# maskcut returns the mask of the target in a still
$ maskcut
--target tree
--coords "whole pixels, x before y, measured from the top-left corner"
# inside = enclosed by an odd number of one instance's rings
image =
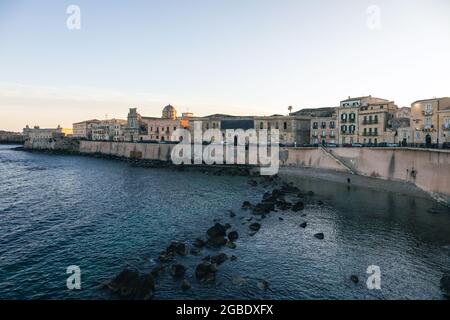
[[[288,107],[289,113],[290,114],[291,114],[293,107],[291,106]]]

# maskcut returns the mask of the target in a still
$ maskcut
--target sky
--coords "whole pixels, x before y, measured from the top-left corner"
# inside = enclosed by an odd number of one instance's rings
[[[160,116],[162,108],[168,104],[174,105],[179,113],[189,111],[199,116],[217,113],[244,115],[287,114],[289,104],[296,110],[308,107],[334,107],[349,96],[370,95],[393,100],[400,106],[409,106],[415,100],[437,96],[450,96],[450,18],[450,0],[232,0],[38,0],[0,0],[0,129],[19,131],[27,124],[45,127],[71,127],[72,123],[87,119],[126,118],[129,107],[136,107],[143,116]],[[72,4],[80,8],[80,29],[68,29],[67,20],[74,17],[66,10]]]

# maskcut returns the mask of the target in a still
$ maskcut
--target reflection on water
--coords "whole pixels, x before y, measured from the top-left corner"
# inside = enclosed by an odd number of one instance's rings
[[[188,269],[187,276],[194,287],[183,293],[179,283],[166,274],[157,280],[157,299],[206,299],[210,298],[279,299],[372,299],[411,298],[442,299],[439,281],[443,273],[450,271],[450,212],[427,199],[354,187],[318,180],[292,178],[303,191],[314,190],[315,196],[305,198],[306,208],[301,214],[276,212],[261,221],[262,229],[253,237],[247,234],[249,213],[241,210],[240,205],[245,200],[256,202],[269,187],[250,187],[245,177],[212,176],[196,172],[176,172],[168,170],[137,168],[121,162],[83,157],[34,154],[9,150],[10,146],[0,146],[0,299],[63,298],[109,299],[111,295],[100,286],[127,266],[146,272],[155,265],[158,254],[172,240],[191,242],[205,232],[215,219],[230,223],[240,234],[236,249],[223,248],[228,255],[235,254],[239,259],[222,264],[215,285],[199,284],[193,277],[194,268],[202,256],[215,253],[204,251],[201,255],[178,258]],[[79,265],[82,271],[82,291],[68,291],[65,286],[68,265]],[[381,290],[371,291],[365,286],[366,270],[369,265],[381,266]],[[268,280],[271,288],[265,291],[258,288],[258,281]],[[322,231],[326,238],[320,241],[312,235]],[[357,285],[350,281],[350,275],[357,275],[360,281]],[[235,218],[228,217],[230,208],[237,214]],[[304,229],[298,226],[304,220],[309,225]]]

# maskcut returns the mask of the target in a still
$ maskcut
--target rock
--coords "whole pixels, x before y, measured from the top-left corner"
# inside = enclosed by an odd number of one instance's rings
[[[292,208],[292,211],[296,212],[300,211],[304,209],[304,203],[302,201],[298,201]]]
[[[193,245],[198,248],[201,248],[205,246],[206,242],[203,240],[199,238],[198,238],[194,241]]]
[[[273,202],[261,202],[263,203],[258,203],[253,209],[252,213],[256,215],[268,214],[270,212],[275,210],[275,203]]]
[[[308,191],[308,196],[313,196],[316,194],[312,191]]]
[[[357,275],[351,275],[350,279],[351,279],[352,282],[356,284],[357,283],[359,282],[359,279]]]
[[[233,255],[231,255],[230,260],[230,261],[234,261],[237,260],[237,256]]]
[[[235,243],[231,241],[228,241],[226,245],[228,247],[232,249],[235,249],[237,247]]]
[[[442,290],[447,296],[448,297],[450,297],[450,274],[447,274],[442,277],[440,282],[440,286]]]
[[[153,298],[155,289],[153,276],[150,274],[145,275],[141,277],[138,272],[125,269],[108,284],[108,288],[114,293],[118,294],[123,298],[139,299],[143,299],[147,300]]]
[[[233,218],[237,215],[231,210],[229,210],[230,219],[231,218]]]
[[[324,239],[324,234],[322,233],[317,233],[313,235],[315,236],[314,237],[321,240]]]
[[[322,205],[325,203],[321,200],[318,200],[317,203],[318,205]]]
[[[222,264],[224,262],[228,259],[228,257],[225,253],[221,253],[219,254],[211,257],[211,263],[216,263],[218,265]]]
[[[252,221],[253,219],[253,217],[250,217],[246,219],[248,222]]]
[[[242,277],[237,275],[238,276],[233,276],[232,281],[233,284],[236,285],[241,285],[247,282],[247,280]]]
[[[238,239],[239,237],[238,232],[236,231],[232,231],[228,233],[228,238],[230,241],[234,241]]]
[[[207,233],[210,238],[212,238],[222,237],[226,236],[226,227],[218,223],[217,223],[212,227],[207,230]]]
[[[279,220],[281,221],[285,220],[281,217],[279,217]]]
[[[140,280],[139,274],[138,272],[125,269],[110,282],[107,286],[112,292],[117,293],[122,297],[129,297],[135,294],[136,290],[139,286]]]
[[[258,288],[261,290],[267,290],[269,287],[269,282],[265,281],[267,280],[263,280],[259,282],[258,283]]]
[[[200,253],[200,249],[198,248],[191,248],[190,253],[193,255],[198,255]]]
[[[301,228],[306,228],[307,224],[307,222],[302,222],[300,225]]]
[[[285,211],[291,209],[293,205],[289,202],[283,201],[278,200],[276,203],[277,208],[278,208],[283,211]]]
[[[256,187],[258,185],[257,181],[253,180],[249,180],[248,183],[250,186]]]
[[[244,210],[251,209],[253,207],[251,203],[248,201],[244,201],[242,205],[242,209],[246,209]]]
[[[158,258],[161,262],[167,262],[172,260],[174,255],[172,254],[174,253],[168,253],[164,251],[162,252],[161,252]]]
[[[227,241],[225,237],[214,237],[216,238],[212,238],[208,239],[207,244],[208,247],[219,247],[224,245],[228,242]]]
[[[197,266],[195,271],[195,275],[198,280],[205,280],[209,275],[209,279],[206,280],[211,280],[211,274],[215,274],[218,270],[217,269],[217,265],[211,263],[206,261],[204,261],[198,265]]]
[[[180,255],[185,256],[187,254],[188,250],[188,248],[186,244],[184,243],[178,243],[176,247],[176,253]]]
[[[258,223],[254,223],[249,226],[249,227],[251,231],[259,231],[261,227],[262,226]]]
[[[211,257],[209,255],[202,258],[203,263],[204,262],[210,262],[211,261]]]
[[[170,271],[172,276],[176,278],[180,278],[184,276],[186,271],[186,269],[183,265],[179,264],[173,264]]]
[[[230,229],[231,228],[231,224],[227,223],[226,222],[224,226],[226,230]]]
[[[165,271],[165,267],[163,265],[159,265],[159,266],[154,267],[151,271],[152,276],[155,277],[156,277],[160,275]]]
[[[191,285],[189,281],[185,279],[184,279],[181,284],[182,291],[183,290],[187,290],[191,288]]]

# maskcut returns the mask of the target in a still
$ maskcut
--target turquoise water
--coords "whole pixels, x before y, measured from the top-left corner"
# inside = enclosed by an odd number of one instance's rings
[[[157,255],[173,240],[191,242],[203,234],[216,220],[230,223],[240,234],[236,249],[225,248],[220,251],[238,256],[236,261],[226,261],[220,268],[216,283],[212,285],[199,284],[192,275],[202,256],[219,252],[205,250],[198,256],[179,257],[177,261],[187,266],[187,276],[193,287],[184,293],[180,288],[180,282],[171,278],[168,272],[156,281],[156,299],[207,299],[212,298],[235,299],[443,299],[438,283],[444,272],[450,272],[450,211],[430,200],[360,188],[349,188],[344,184],[307,179],[294,179],[302,190],[315,192],[315,196],[306,198],[305,217],[291,212],[276,212],[261,221],[262,228],[254,237],[248,236],[248,226],[243,224],[251,214],[239,209],[243,200],[258,201],[270,187],[249,187],[246,177],[217,176],[196,172],[184,172],[136,167],[124,162],[86,157],[49,155],[11,150],[12,146],[0,146],[0,299],[114,299],[101,285],[127,267],[146,272],[156,265]],[[82,288],[78,292],[66,289],[66,267],[77,264],[81,269]],[[378,265],[381,269],[381,290],[368,290],[365,284],[368,265]],[[263,279],[270,283],[270,290],[261,290],[257,285]],[[361,281],[356,285],[348,279],[355,273]],[[317,232],[324,232],[325,240],[319,240],[312,236]],[[228,217],[230,208],[237,214],[235,218]],[[305,229],[298,227],[304,220],[309,224]]]

